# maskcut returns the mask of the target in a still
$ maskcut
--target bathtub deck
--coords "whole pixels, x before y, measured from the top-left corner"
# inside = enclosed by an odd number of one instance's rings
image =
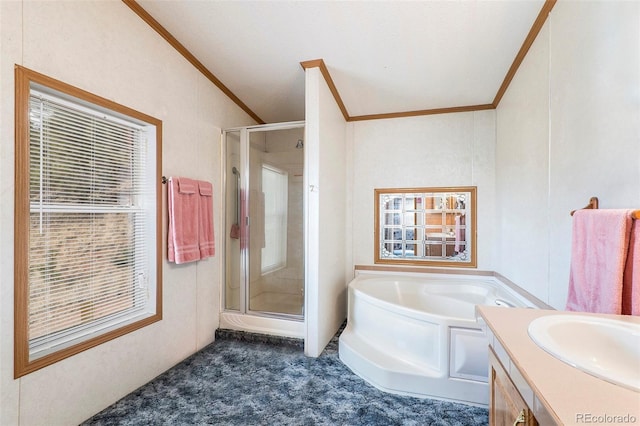
[[[424,273],[401,274],[371,273],[360,272],[348,285],[348,324],[340,339],[339,357],[351,370],[374,386],[387,392],[418,397],[441,399],[477,405],[487,405],[489,400],[488,377],[488,340],[481,325],[476,322],[476,305],[532,306],[532,303],[494,277]]]
[[[356,374],[375,387],[385,392],[422,398],[427,398],[459,402],[479,406],[487,406],[489,393],[487,383],[448,377],[448,373],[403,361],[396,356],[387,354],[372,346],[362,339],[347,326],[339,339],[339,359]]]

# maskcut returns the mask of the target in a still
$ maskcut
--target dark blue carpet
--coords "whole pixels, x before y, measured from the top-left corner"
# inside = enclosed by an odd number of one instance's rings
[[[486,409],[460,404],[394,395],[381,392],[353,374],[337,357],[337,338],[333,339],[319,358],[308,358],[303,355],[300,341],[293,339],[275,339],[253,334],[230,332],[219,332],[215,342],[85,422],[86,425],[365,425],[488,425],[488,413]]]

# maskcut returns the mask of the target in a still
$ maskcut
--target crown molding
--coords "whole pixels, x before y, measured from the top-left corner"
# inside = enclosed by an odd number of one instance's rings
[[[440,114],[458,112],[463,112],[483,110],[494,109],[493,104],[488,104],[452,107],[400,112],[375,114],[355,116],[350,116],[345,106],[323,59],[306,60],[300,63],[303,69],[315,68],[319,68],[338,106],[347,122],[383,119],[410,117],[416,116]]]
[[[540,31],[544,25],[549,14],[558,0],[546,0],[505,77],[492,103],[488,104],[439,108],[402,112],[373,114],[354,116],[349,116],[337,89],[323,59],[318,59],[301,62],[302,67],[306,70],[307,68],[319,67],[333,95],[347,122],[409,117],[440,114],[466,112],[496,109],[528,52]]]
[[[305,71],[310,68],[318,67],[320,70],[338,106],[342,113],[345,120],[350,122],[350,117],[346,108],[336,87],[323,59],[316,59],[314,60],[304,61],[300,63],[302,67]]]
[[[506,91],[529,50],[545,23],[549,14],[558,0],[546,0],[534,23],[506,75],[504,80],[497,93],[492,103],[496,109],[499,104]]]
[[[461,112],[466,112],[496,109],[532,45],[546,21],[549,14],[558,0],[546,0],[506,75],[492,102],[488,104],[439,108],[401,112],[373,114],[354,116],[350,116],[337,88],[323,59],[306,60],[300,63],[303,69],[319,68],[346,122],[420,116]],[[141,6],[134,0],[121,0],[194,66],[198,70],[259,124],[266,123],[235,95],[168,31],[158,22]]]
[[[420,110],[402,112],[388,113],[375,114],[355,116],[351,116],[347,121],[359,121],[383,119],[411,117],[429,115],[465,112],[487,110],[496,109],[492,104],[482,104],[478,105],[463,106],[439,108]]]
[[[238,106],[259,124],[265,124],[265,122],[243,102],[227,87],[210,71],[185,47],[165,28],[156,20],[135,0],[121,0],[126,5],[162,37],[189,62]]]

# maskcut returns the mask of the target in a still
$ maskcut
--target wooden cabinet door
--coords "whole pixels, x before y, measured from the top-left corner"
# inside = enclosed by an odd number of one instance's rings
[[[509,376],[491,348],[489,351],[490,373],[490,403],[489,408],[490,426],[510,426],[515,425],[522,426],[537,426],[538,424],[535,418],[523,399],[513,384]]]

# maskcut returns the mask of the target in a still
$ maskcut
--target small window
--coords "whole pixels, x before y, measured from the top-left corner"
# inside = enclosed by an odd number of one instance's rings
[[[466,187],[422,188],[401,188],[375,189],[374,237],[377,244],[374,255],[375,263],[401,264],[428,266],[477,267],[476,240],[476,187]]]
[[[16,67],[16,173],[15,256],[15,376],[18,377],[161,319],[161,199],[160,194],[161,122],[145,115],[21,67]]]
[[[264,209],[265,245],[262,251],[262,266],[261,271],[263,275],[273,272],[286,266],[287,252],[287,223],[288,201],[288,173],[284,171],[269,165],[262,165],[262,187],[264,198]]]

